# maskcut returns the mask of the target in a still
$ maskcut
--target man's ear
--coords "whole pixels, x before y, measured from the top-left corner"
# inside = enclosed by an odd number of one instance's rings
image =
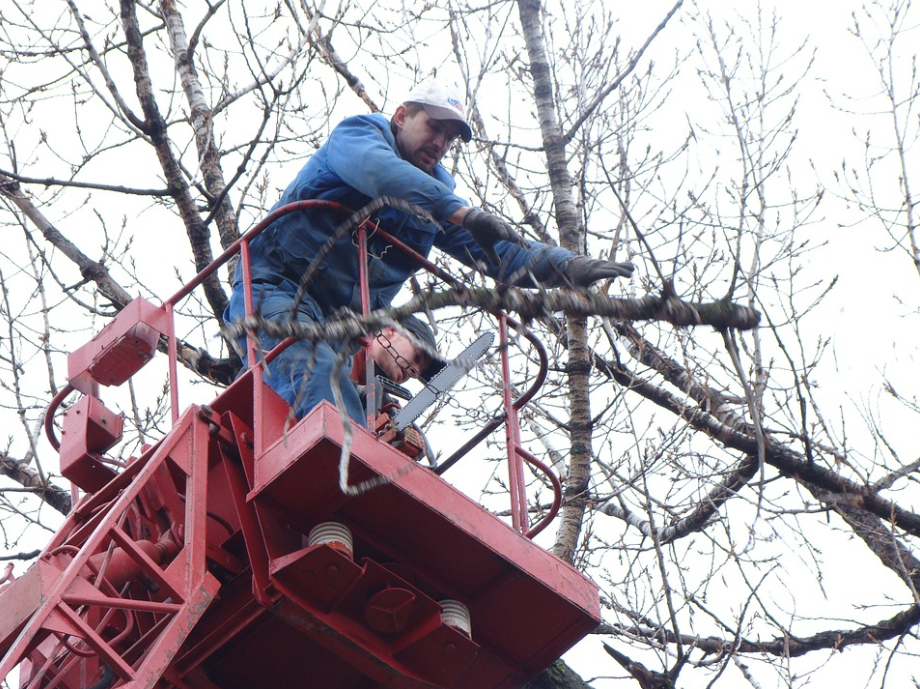
[[[404,104],[402,104],[397,107],[392,117],[392,120],[394,124],[398,129],[402,129],[405,125],[407,117],[407,110]]]

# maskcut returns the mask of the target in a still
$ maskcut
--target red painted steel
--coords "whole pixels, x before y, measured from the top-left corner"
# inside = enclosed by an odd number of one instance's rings
[[[369,265],[367,228],[366,223],[362,222],[357,229],[359,257],[358,263],[359,269],[359,285],[361,301],[362,315],[366,316],[371,312],[370,289],[368,271]],[[366,426],[373,429],[378,411],[376,407],[376,373],[372,358],[373,341],[369,337],[360,354],[364,357],[365,369],[365,376],[366,422]]]
[[[88,496],[75,508],[54,548],[44,551],[38,565],[17,580],[33,606],[28,620],[8,620],[4,603],[0,626],[0,647],[6,654],[0,665],[0,678],[20,665],[20,687],[61,686],[76,689],[83,686],[88,671],[93,674],[106,667],[113,675],[113,685],[133,683],[150,687],[214,597],[220,585],[196,553],[205,545],[199,524],[205,519],[205,502],[193,496],[207,486],[208,428],[192,407],[161,444],[137,460],[96,494]],[[155,499],[154,492],[186,496],[185,504],[173,498],[172,507]],[[3,601],[21,598],[13,588],[3,593]],[[157,544],[142,537],[156,535]]]
[[[453,598],[464,602],[471,610],[474,639],[482,648],[456,681],[456,686],[475,688],[520,686],[598,624],[597,588],[579,573],[512,529],[428,470],[412,462],[395,449],[380,445],[372,434],[353,425],[349,477],[351,484],[381,476],[391,477],[387,484],[351,499],[337,490],[340,450],[345,437],[341,420],[332,406],[324,403],[255,461],[255,485],[249,499],[306,526],[332,519],[348,525],[354,534],[356,555],[398,564],[400,571],[410,573],[418,588],[433,599]],[[325,613],[304,594],[300,600],[306,628],[329,623],[336,613]],[[365,634],[361,640],[376,648],[375,659],[388,658],[389,641]]]
[[[499,313],[504,344],[509,324],[531,341],[542,362],[538,379],[524,395],[512,401],[505,362],[505,412],[465,446],[467,450],[505,422],[514,482],[515,531],[428,470],[355,423],[345,423],[327,402],[296,424],[286,403],[264,384],[254,344],[248,346],[250,368],[207,407],[191,407],[179,415],[173,306],[234,254],[229,250],[160,308],[138,299],[68,360],[70,385],[55,397],[45,424],[50,441],[60,447],[64,474],[87,491],[31,569],[0,587],[0,680],[18,666],[20,689],[148,687],[190,689],[280,689],[303,684],[331,689],[450,689],[510,689],[521,687],[600,622],[597,586],[528,539],[553,519],[561,490],[552,472],[521,447],[516,411],[532,397],[546,373],[546,352],[530,332]],[[162,336],[167,344],[174,425],[172,432],[118,470],[102,456],[121,436],[120,424],[95,396],[100,385],[118,385],[130,378],[155,352]],[[522,460],[533,464],[554,481],[554,507],[533,529],[527,530]],[[346,525],[354,538],[351,551],[307,543],[311,527],[329,520]],[[281,213],[320,207],[343,213],[341,205],[303,202],[276,211],[230,249],[242,251],[244,282],[249,290],[248,242]],[[470,611],[470,634],[442,621],[440,600],[461,602]],[[52,414],[74,388],[85,394],[64,415],[62,442],[54,438]],[[346,466],[345,484],[377,486],[357,494],[340,491],[340,466]],[[418,256],[420,264],[456,284],[450,276]],[[366,274],[362,281],[365,311],[368,307]],[[358,233],[366,257],[366,233]],[[342,465],[343,444],[351,450]]]
[[[105,407],[100,399],[91,395],[84,395],[64,413],[62,435],[59,449],[61,475],[85,491],[94,492],[100,489],[117,476],[116,471],[100,460],[101,456],[121,439],[124,419],[123,415],[115,413]]]
[[[137,298],[128,305],[88,343],[68,356],[68,377],[70,385],[85,394],[94,394],[94,384],[109,386],[121,385],[142,368],[155,353],[159,336],[165,333],[168,328],[166,311],[141,298]]]
[[[529,528],[526,498],[526,486],[522,460],[518,450],[520,446],[520,427],[516,409],[514,408],[510,386],[505,383],[502,392],[505,414],[506,452],[509,477],[509,490],[511,501],[512,525],[520,533],[526,532]],[[502,381],[510,380],[510,365],[507,318],[503,315],[499,317],[501,361]]]

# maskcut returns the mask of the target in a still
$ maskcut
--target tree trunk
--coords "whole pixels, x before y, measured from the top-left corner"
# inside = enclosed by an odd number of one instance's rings
[[[584,229],[581,225],[573,198],[573,182],[566,165],[566,144],[557,119],[553,91],[553,82],[544,39],[540,0],[519,0],[518,7],[534,84],[534,93],[552,190],[555,213],[562,246],[581,255],[585,250]],[[589,396],[590,355],[586,343],[586,319],[569,317],[568,322],[570,433],[570,452],[568,476],[554,554],[573,563],[581,531],[585,508],[583,496],[588,486],[592,453],[591,446],[591,414]]]

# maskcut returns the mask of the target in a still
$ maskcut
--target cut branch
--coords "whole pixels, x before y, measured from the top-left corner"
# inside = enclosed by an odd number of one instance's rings
[[[451,306],[517,313],[526,321],[548,312],[562,312],[567,315],[581,317],[597,315],[634,320],[663,320],[677,326],[698,325],[724,326],[746,329],[756,326],[760,315],[753,309],[724,302],[710,303],[687,303],[672,297],[664,298],[648,297],[637,300],[611,298],[603,294],[561,289],[550,292],[531,292],[521,289],[504,287],[500,290],[461,288],[416,297],[403,306],[375,311],[364,318],[351,314],[344,314],[319,323],[267,320],[259,316],[252,316],[224,327],[224,335],[232,340],[243,336],[250,330],[261,331],[275,338],[293,337],[316,342],[320,341],[357,338],[414,313]]]

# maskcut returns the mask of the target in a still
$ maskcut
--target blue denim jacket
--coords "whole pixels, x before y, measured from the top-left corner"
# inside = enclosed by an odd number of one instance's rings
[[[406,212],[388,208],[374,215],[384,229],[427,258],[433,246],[471,267],[489,263],[467,230],[444,220],[467,203],[454,193],[456,183],[440,163],[428,174],[400,157],[389,121],[379,114],[350,117],[335,127],[327,142],[314,153],[274,208],[297,201],[313,199],[335,201],[355,211],[382,196],[396,197],[427,210],[440,224],[422,221]],[[301,276],[345,217],[336,212],[315,209],[283,215],[250,244],[255,307],[266,319],[288,319]],[[358,393],[347,378],[351,367],[352,343],[311,343],[299,340],[270,364],[266,382],[294,408],[300,419],[322,400],[333,400],[332,384],[336,358],[341,359],[337,383],[349,414],[357,423],[365,423]],[[306,295],[297,303],[297,318],[302,321],[319,321],[345,306],[360,313],[358,253],[352,237],[346,236],[327,255]],[[573,255],[567,250],[533,242],[528,248],[502,241],[495,246],[501,265],[489,269],[489,276],[506,283],[514,275],[517,286],[533,286],[526,267],[539,282],[553,275],[556,268]],[[398,250],[373,235],[369,239],[369,270],[371,309],[386,308],[418,266]],[[229,323],[245,314],[240,266],[233,277],[233,292],[224,318]],[[278,341],[263,339],[262,346],[269,350]]]
[[[444,220],[467,203],[453,192],[457,183],[440,163],[428,174],[401,157],[388,119],[379,114],[350,117],[335,127],[326,143],[317,150],[284,193],[275,208],[297,201],[312,199],[335,201],[354,211],[385,195],[403,199],[428,211],[440,224],[422,221],[402,211],[387,209],[375,215],[382,227],[427,258],[433,246],[471,267],[488,260],[466,230]],[[310,210],[282,216],[251,243],[251,269],[261,313],[269,319],[289,309],[301,276],[344,217],[332,211]],[[359,312],[358,255],[352,237],[344,237],[325,259],[309,292],[314,305],[302,304],[303,316],[312,319],[329,315],[344,306]],[[418,268],[397,249],[388,248],[381,239],[371,237],[369,274],[372,310],[388,307],[410,275]],[[573,255],[566,250],[534,242],[529,249],[501,241],[495,248],[502,262],[489,270],[490,277],[503,282],[526,266],[539,281],[550,276],[558,266]],[[241,273],[239,267],[234,276],[234,299],[240,299]],[[527,274],[515,284],[524,287],[533,286]],[[313,312],[318,305],[321,315]]]

